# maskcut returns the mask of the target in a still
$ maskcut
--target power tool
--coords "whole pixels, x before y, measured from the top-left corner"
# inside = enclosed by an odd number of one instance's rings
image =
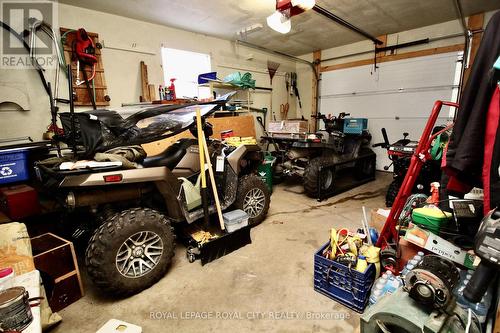
[[[464,291],[464,295],[466,299],[474,303],[480,302],[489,285],[495,281],[500,267],[500,209],[497,207],[488,213],[483,219],[478,232],[475,238],[475,252],[481,259],[481,261],[471,278]]]

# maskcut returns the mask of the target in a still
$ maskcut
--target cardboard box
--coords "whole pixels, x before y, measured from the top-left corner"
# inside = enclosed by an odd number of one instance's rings
[[[379,233],[381,232],[389,214],[390,210],[382,209],[372,209],[371,212],[370,221],[369,226],[375,228]]]
[[[268,132],[273,133],[304,133],[308,132],[308,121],[300,120],[285,120],[281,121],[273,121],[269,122],[268,128]]]
[[[435,254],[437,254],[469,269],[474,269],[480,259],[472,254],[465,251],[431,232],[410,224],[404,238],[405,240],[429,251]]]
[[[399,246],[400,256],[398,264],[399,264],[399,267],[404,267],[408,261],[412,259],[419,251],[428,252],[416,245],[406,240],[401,236],[399,240]]]

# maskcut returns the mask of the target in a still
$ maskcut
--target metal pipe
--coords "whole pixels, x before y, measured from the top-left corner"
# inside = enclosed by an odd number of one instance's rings
[[[394,51],[395,50],[408,47],[424,44],[428,44],[429,42],[429,38],[424,38],[426,39],[422,39],[409,42],[405,43],[399,44],[383,47],[377,47],[375,48],[376,52]]]
[[[313,10],[320,14],[341,25],[363,36],[368,39],[372,40],[376,45],[380,45],[384,43],[383,42],[370,34],[367,32],[355,26],[347,21],[332,13],[326,9],[318,5],[313,6]]]
[[[76,160],[78,159],[77,154],[77,135],[76,130],[74,112],[75,114],[74,108],[73,85],[73,79],[72,75],[71,64],[68,64],[67,67],[68,86],[69,100],[70,118],[71,124],[71,145],[73,153],[73,159]]]
[[[364,51],[342,55],[340,56],[321,59],[321,62],[326,62],[341,59],[350,57],[355,56],[369,54],[374,52],[372,48],[371,50]],[[454,38],[458,37],[463,36],[463,33],[457,33],[453,34],[432,38],[428,38],[428,42],[431,43],[436,41]],[[404,48],[400,46],[396,47],[399,45],[394,45],[388,46],[385,48],[390,49],[394,47],[394,49],[399,48]],[[473,31],[474,34],[483,32],[483,30]],[[403,47],[408,47],[413,45],[407,45]],[[413,43],[415,42],[410,42],[408,43],[404,43],[407,44]],[[405,44],[400,44],[403,45]],[[376,49],[379,50],[381,49]]]
[[[464,51],[463,55],[461,73],[460,77],[459,86],[462,87],[465,75],[465,70],[469,67],[470,47],[473,34],[468,28],[466,24],[465,19],[460,1],[461,0],[455,0],[455,4],[463,30],[463,35],[465,40],[464,44]],[[459,101],[461,96],[461,89],[458,89],[457,101]],[[455,115],[458,113],[456,111]]]
[[[292,60],[306,64],[314,68],[314,64],[304,59],[299,58],[279,51],[277,51],[270,49],[244,41],[240,40],[236,40],[236,44],[240,44],[241,45],[259,50],[265,52],[284,57],[288,58]]]

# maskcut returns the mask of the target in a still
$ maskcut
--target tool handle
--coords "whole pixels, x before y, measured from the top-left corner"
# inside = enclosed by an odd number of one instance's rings
[[[475,271],[471,278],[469,282],[466,286],[463,293],[466,299],[474,303],[479,303],[487,290],[491,282],[496,280],[496,276],[498,273],[498,267],[486,260],[482,260]]]
[[[196,110],[196,121],[198,141],[199,157],[200,164],[201,178],[201,184],[202,188],[206,188],[206,182],[205,163],[205,159],[203,143],[203,138],[204,132],[203,134],[202,124],[201,111],[199,107]]]
[[[224,220],[223,219],[221,207],[216,185],[215,178],[211,162],[207,144],[206,139],[203,135],[202,138],[203,148],[205,156],[205,157],[208,167],[210,180],[212,189],[218,217],[221,230],[225,230]]]

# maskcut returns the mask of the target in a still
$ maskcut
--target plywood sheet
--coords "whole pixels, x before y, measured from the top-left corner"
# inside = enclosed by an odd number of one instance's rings
[[[235,136],[246,137],[256,137],[254,116],[250,115],[240,116],[215,118],[212,117],[207,120],[213,125],[213,138],[220,139],[220,132],[227,130],[233,130]],[[164,151],[170,145],[182,138],[188,138],[193,137],[189,131],[184,131],[184,132],[169,138],[154,142],[142,145],[148,156],[152,156],[157,155]]]

